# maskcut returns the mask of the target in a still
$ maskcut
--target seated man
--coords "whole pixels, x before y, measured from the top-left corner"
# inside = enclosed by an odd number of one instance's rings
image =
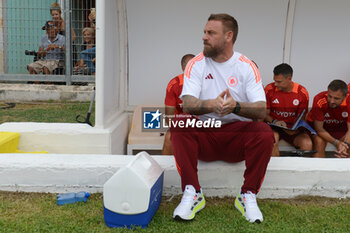
[[[267,107],[268,111],[265,120],[267,122],[272,122],[278,125],[286,127],[291,127],[295,122],[298,117],[303,111],[307,112],[308,109],[309,95],[306,89],[301,85],[292,81],[293,71],[292,67],[286,63],[282,63],[274,68],[273,72],[274,74],[273,78],[275,82],[268,84],[265,88]],[[294,131],[290,131],[282,129],[273,129],[275,140],[272,156],[279,156],[280,154],[278,146],[280,139],[283,139],[296,148],[302,150],[312,150],[312,143],[311,138],[308,133],[301,130]],[[303,119],[305,119],[306,114],[305,114]]]
[[[315,157],[325,157],[325,149],[328,142],[333,144],[337,148],[335,156],[340,158],[349,157],[350,149],[349,151],[350,141],[350,97],[348,94],[348,88],[345,82],[341,80],[333,80],[328,86],[328,90],[317,94],[314,98],[313,105],[307,119],[314,127],[318,134],[319,135],[313,135],[314,149],[318,151],[315,155]]]
[[[179,114],[183,114],[182,104],[182,100],[179,97],[182,91],[183,84],[184,80],[184,74],[182,73],[174,78],[170,80],[170,81],[167,86],[166,92],[165,103],[165,114],[168,118],[168,120],[172,120],[170,116],[178,115]],[[163,146],[162,153],[164,155],[172,155],[173,153],[170,138],[171,134],[169,129],[166,133]],[[181,66],[183,71],[184,71],[187,64],[194,56],[193,54],[187,54],[182,57],[181,62]]]
[[[44,27],[46,30],[46,34],[42,36],[39,46],[39,50],[37,55],[39,60],[34,62],[27,65],[27,68],[30,74],[40,74],[41,72],[44,74],[52,74],[53,70],[55,70],[59,65],[59,61],[64,59],[65,41],[65,37],[59,34],[58,33],[58,29],[55,25],[53,21],[47,21]]]
[[[233,163],[245,161],[244,182],[234,204],[247,221],[259,223],[263,221],[263,216],[257,204],[256,197],[262,183],[270,158],[274,140],[272,131],[268,125],[262,122],[252,122],[251,119],[261,119],[266,117],[266,100],[259,72],[254,63],[240,53],[233,50],[238,31],[237,21],[231,16],[226,14],[211,14],[204,29],[204,34],[202,38],[204,46],[203,52],[196,56],[187,64],[184,74],[184,83],[181,95],[184,112],[194,115],[198,115],[198,119],[186,116],[174,118],[177,127],[171,127],[171,139],[175,160],[181,179],[181,186],[184,193],[180,203],[174,211],[173,218],[181,220],[190,220],[194,218],[196,213],[205,207],[205,199],[198,178],[198,160],[209,162],[218,160]]]

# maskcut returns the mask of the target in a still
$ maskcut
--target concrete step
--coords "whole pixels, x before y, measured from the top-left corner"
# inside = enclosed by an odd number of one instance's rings
[[[104,183],[120,168],[130,162],[135,156],[118,155],[80,154],[0,154],[0,190],[13,191],[40,192],[51,192],[56,193],[81,191],[102,192]],[[271,158],[263,185],[258,196],[260,198],[290,198],[300,195],[311,195],[342,198],[350,197],[350,183],[348,178],[350,174],[350,159],[328,159],[281,157],[280,158]],[[243,183],[244,162],[233,164],[218,161],[207,163],[200,161],[198,166],[200,182],[206,196],[235,196]],[[180,178],[177,172],[173,156],[152,156],[165,171],[164,187],[163,191],[165,195],[171,195],[180,194]]]
[[[91,101],[93,95],[93,91],[94,85],[81,86],[75,85],[73,86],[61,85],[31,84],[11,84],[1,83],[0,88],[0,101],[12,102],[29,101],[46,101],[50,100],[57,101]]]

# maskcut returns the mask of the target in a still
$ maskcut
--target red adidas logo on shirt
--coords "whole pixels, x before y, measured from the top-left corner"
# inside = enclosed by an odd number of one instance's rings
[[[210,73],[209,75],[204,78],[206,79],[214,79],[212,75]]]

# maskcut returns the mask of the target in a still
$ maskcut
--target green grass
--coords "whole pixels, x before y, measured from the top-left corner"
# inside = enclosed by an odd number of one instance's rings
[[[16,103],[14,108],[6,108],[7,105],[3,102],[0,102],[0,123],[9,122],[46,122],[69,123],[76,123],[76,116],[79,115],[83,116],[82,120],[84,120],[88,112],[90,103],[88,102],[46,102]],[[94,126],[94,108],[93,108],[90,120]]]
[[[233,206],[234,198],[216,199],[207,198],[207,206],[199,213],[193,221],[187,222],[177,222],[172,219],[172,212],[179,202],[181,197],[170,198],[164,197],[159,209],[147,229],[136,229],[141,232],[178,232],[182,233],[193,232],[324,232],[350,232],[350,199],[336,199],[313,197],[305,197],[288,200],[259,200],[259,205],[264,215],[264,222],[260,224],[252,224],[247,222]],[[102,194],[93,194],[86,203],[79,203],[63,206],[56,206],[56,194],[21,193],[13,192],[0,192],[0,232],[129,232],[133,230],[123,229],[111,229],[104,224]],[[60,122],[75,123],[76,114],[85,117],[89,107],[89,103],[53,102],[38,102],[36,103],[17,103],[14,108],[6,109],[0,109],[0,123],[7,122]],[[90,120],[94,123],[94,109]],[[0,102],[0,108],[8,106]]]
[[[171,214],[181,198],[178,196],[174,198],[164,197],[160,207],[147,229],[136,229],[141,232],[197,232],[350,232],[350,199],[335,199],[315,197],[303,197],[290,200],[259,200],[259,205],[264,215],[264,222],[260,224],[252,224],[247,222],[233,206],[234,198],[207,198],[207,206],[199,213],[193,221],[185,222],[174,221]],[[131,230],[118,228],[108,228],[104,223],[102,194],[93,194],[86,203],[79,203],[62,206],[56,206],[56,194],[21,193],[13,192],[0,192],[0,232],[131,232]]]

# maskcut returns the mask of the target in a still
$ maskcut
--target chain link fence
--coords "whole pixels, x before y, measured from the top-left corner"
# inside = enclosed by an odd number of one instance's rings
[[[95,82],[95,22],[96,18],[95,9],[95,0],[62,0],[58,1],[36,0],[0,0],[0,30],[0,82],[16,82],[39,83],[43,82],[67,84],[83,84]]]

